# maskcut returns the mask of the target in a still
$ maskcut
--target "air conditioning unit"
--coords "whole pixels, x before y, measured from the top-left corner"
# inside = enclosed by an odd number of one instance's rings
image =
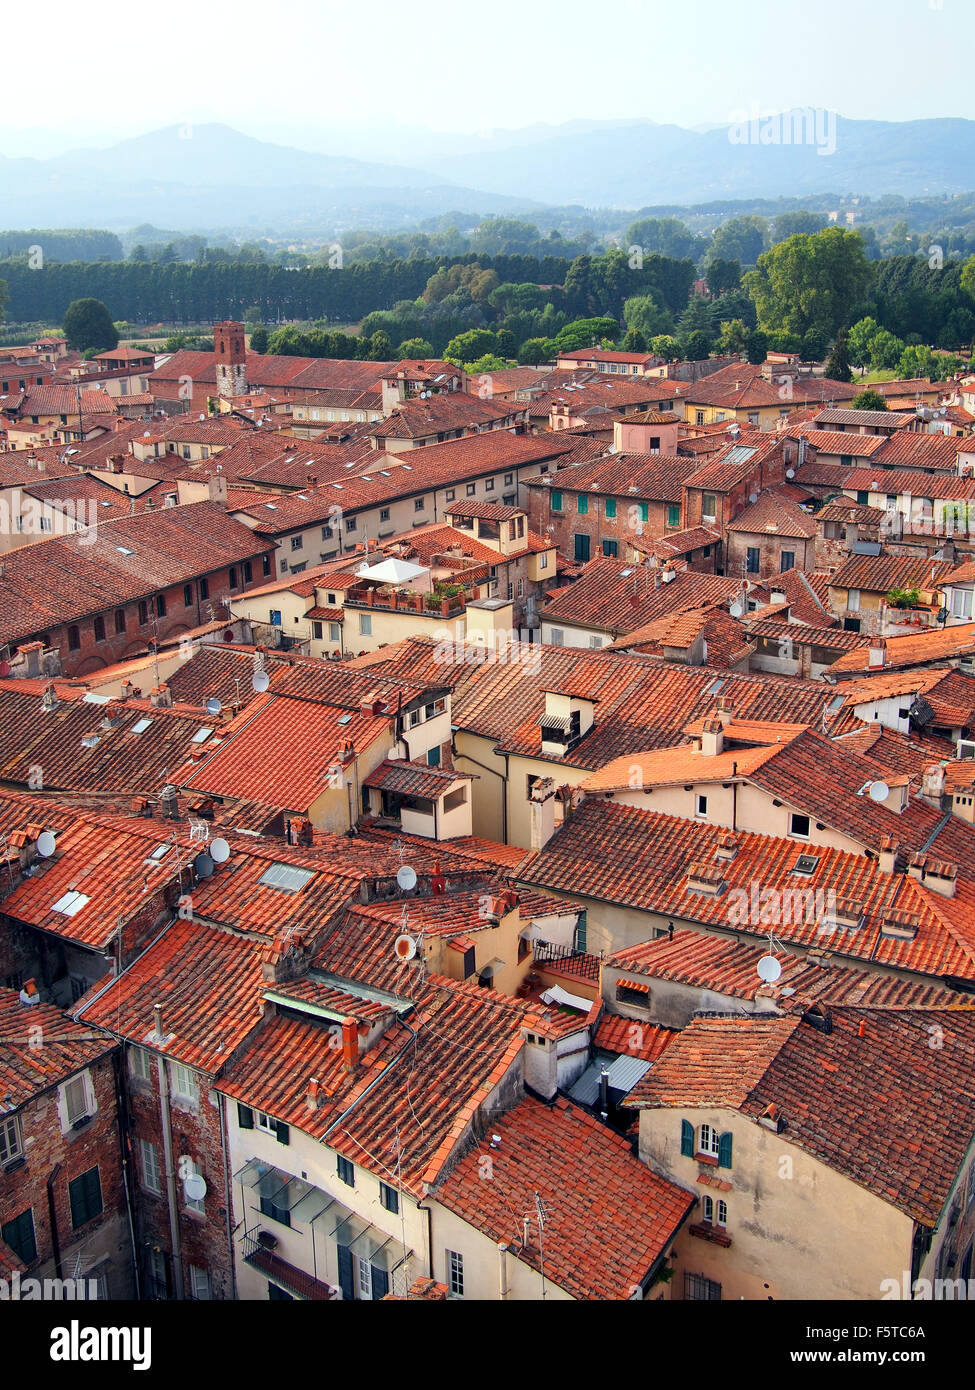
[[[959,739],[956,745],[957,759],[975,759],[975,740]]]

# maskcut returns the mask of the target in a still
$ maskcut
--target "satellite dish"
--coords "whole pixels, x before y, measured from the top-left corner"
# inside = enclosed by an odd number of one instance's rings
[[[412,890],[416,886],[417,880],[417,875],[415,870],[409,865],[403,865],[398,870],[396,876],[396,880],[399,887],[406,891]]]
[[[394,945],[394,952],[397,958],[403,961],[407,961],[413,959],[416,954],[416,944],[412,938],[406,934],[402,934],[396,938]]]
[[[791,479],[795,477],[795,469],[788,469],[786,472],[786,478]]]
[[[208,1190],[205,1178],[199,1174],[192,1174],[184,1180],[184,1192],[187,1199],[191,1201],[202,1201]]]
[[[757,502],[758,498],[758,494],[754,492],[750,494],[749,501],[753,504]]]
[[[764,956],[758,963],[757,969],[759,977],[766,983],[773,983],[781,977],[782,967],[779,961],[773,956]]]
[[[731,616],[735,618],[739,618],[743,616],[744,611],[741,603],[737,602],[732,604],[729,611]]]
[[[873,801],[878,803],[886,801],[890,793],[890,788],[884,781],[876,781],[871,784],[868,792],[869,798]]]
[[[193,860],[193,867],[197,876],[202,879],[211,876],[214,870],[214,862],[208,853],[201,853]]]
[[[37,844],[37,850],[40,855],[45,858],[52,856],[56,848],[56,839],[53,833],[49,831],[45,831],[38,837]]]
[[[209,855],[215,864],[226,862],[230,855],[230,847],[227,841],[222,838],[217,838],[210,843]]]
[[[219,699],[212,697],[206,701],[205,707],[208,714],[217,715],[221,712],[222,705]]]
[[[269,688],[270,680],[268,674],[264,671],[259,671],[253,676],[252,683],[253,689],[258,693],[262,693]]]

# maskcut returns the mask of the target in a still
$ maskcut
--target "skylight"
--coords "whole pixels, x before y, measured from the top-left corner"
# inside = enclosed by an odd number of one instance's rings
[[[828,707],[829,712],[835,712],[842,708],[845,703],[846,697],[843,695],[838,695],[831,701]]]
[[[151,726],[152,721],[148,718],[143,717],[139,719],[129,732],[135,734],[139,734],[143,732]]]
[[[133,550],[124,546],[117,546],[116,548],[119,553],[125,556],[132,556],[135,552]]]
[[[110,702],[109,696],[89,691],[82,698],[82,702],[100,705],[106,704]]]
[[[204,743],[213,734],[213,727],[203,727],[194,735],[191,741],[194,743]]]
[[[805,854],[799,856],[792,870],[793,873],[807,876],[813,874],[819,866],[819,857]]]
[[[150,862],[158,864],[165,856],[171,847],[170,843],[166,842],[159,845],[146,856],[146,862]]]
[[[281,863],[273,863],[259,879],[259,884],[287,892],[299,892],[314,876],[313,871],[302,869],[292,865]]]
[[[716,695],[720,693],[726,683],[725,679],[721,679],[714,682],[709,688],[707,694]]]
[[[349,714],[345,714],[339,718],[337,722],[341,726],[345,726],[351,723],[353,716]]]
[[[67,916],[72,916],[78,913],[91,899],[87,896],[74,890],[70,890],[53,904],[51,910]]]

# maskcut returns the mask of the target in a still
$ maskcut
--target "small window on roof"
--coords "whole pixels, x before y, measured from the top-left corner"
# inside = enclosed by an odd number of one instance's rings
[[[337,723],[341,726],[346,726],[352,722],[353,716],[350,714],[345,714],[338,719]]]
[[[159,845],[146,856],[146,861],[157,863],[161,861],[171,847],[170,843],[166,842]]]
[[[843,695],[838,695],[831,701],[828,707],[829,712],[835,712],[842,708],[845,703],[846,697]]]
[[[714,682],[709,688],[707,693],[713,695],[720,693],[726,683],[725,679],[721,679]]]
[[[816,870],[819,864],[819,857],[804,854],[799,856],[792,870],[793,873],[807,876],[813,874]]]
[[[135,553],[133,550],[124,546],[117,546],[116,548],[119,553],[125,556],[131,556]]]
[[[143,717],[139,719],[133,726],[130,732],[134,734],[140,734],[150,727],[152,722],[151,719]]]
[[[212,727],[203,727],[193,737],[191,741],[195,743],[203,743],[210,737],[213,732]]]
[[[281,863],[274,863],[261,875],[259,882],[264,885],[288,892],[299,892],[314,876],[313,871],[302,869],[292,865]]]
[[[73,916],[83,908],[91,900],[88,896],[71,889],[53,904],[51,910],[69,916]]]

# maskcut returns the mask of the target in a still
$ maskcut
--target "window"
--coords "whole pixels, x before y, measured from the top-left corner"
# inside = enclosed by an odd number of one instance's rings
[[[230,589],[236,589],[238,586],[238,572],[236,566],[231,566],[228,573],[229,585]]]
[[[193,1198],[188,1195],[186,1189],[186,1179],[193,1177],[203,1177],[202,1172],[198,1164],[193,1159],[187,1159],[185,1168],[181,1174],[183,1181],[183,1196],[185,1208],[200,1215],[205,1215],[204,1198]]]
[[[667,510],[667,526],[671,528],[679,528],[680,524],[680,504],[669,504]]]
[[[270,554],[266,553],[262,557],[262,572],[263,576],[270,576],[272,571],[271,558]],[[206,581],[201,579],[201,598],[206,596],[203,592],[203,586]]]
[[[727,1225],[727,1218],[728,1214],[727,1203],[723,1200],[719,1199],[717,1203],[717,1224],[723,1227]]]
[[[19,1117],[14,1115],[0,1119],[0,1165],[6,1165],[15,1161],[23,1155],[23,1145]]]
[[[583,534],[574,534],[574,559],[576,563],[586,563],[590,558],[590,536]]]
[[[282,615],[281,610],[272,610],[269,611],[269,620],[271,625],[279,627],[282,626]]]
[[[99,1169],[95,1166],[68,1184],[72,1219],[72,1227],[76,1229],[99,1216],[103,1208]]]
[[[390,508],[382,508],[380,511],[380,522],[387,522],[390,518]]]
[[[552,628],[550,634],[550,644],[556,646],[564,646],[564,630],[556,629]]]
[[[713,1224],[714,1214],[714,1200],[709,1195],[702,1197],[702,1217],[705,1222],[709,1224]]]
[[[611,558],[618,558],[618,543],[616,540],[604,539],[601,544],[602,552],[604,556]]]
[[[685,1273],[684,1280],[684,1298],[688,1301],[721,1301],[721,1285],[701,1275]]]
[[[292,552],[297,551],[303,548],[303,536],[299,535],[290,537],[290,548]]]
[[[196,1104],[199,1100],[199,1088],[195,1073],[190,1069],[177,1063],[171,1063],[171,1084],[174,1098],[185,1100]]]
[[[580,493],[577,497],[577,510],[578,514],[583,515],[588,514],[588,495]]]
[[[339,642],[340,638],[340,625],[337,623],[329,623],[329,640],[333,642]]]
[[[712,522],[716,519],[717,513],[717,509],[716,494],[709,492],[703,493],[702,510],[702,516],[703,520]]]
[[[563,508],[563,496],[561,491],[553,490],[551,493],[551,500],[550,504],[552,512],[562,512]]]
[[[163,617],[166,615],[166,603],[164,594],[159,594],[156,598],[155,602],[157,617]]]
[[[649,504],[645,502],[640,502],[637,506],[639,522],[643,523],[647,523],[649,519]]]
[[[337,1156],[337,1173],[340,1180],[351,1187],[355,1187],[355,1171],[354,1164],[347,1159],[341,1156]]]
[[[507,486],[511,485],[513,482],[513,473],[505,473],[504,476],[504,485]]]
[[[149,611],[147,601],[140,601],[138,608],[138,618],[140,627],[148,624],[149,618]]]
[[[719,1135],[712,1125],[701,1124],[698,1148],[698,1153],[717,1157],[719,1152]]]
[[[699,817],[706,817],[708,812],[708,799],[706,795],[697,795],[697,804],[696,815]]]
[[[476,484],[468,484],[466,488],[466,496],[471,497],[475,495],[476,488]]]
[[[157,1195],[162,1195],[162,1186],[158,1151],[155,1145],[144,1139],[140,1139],[139,1143],[142,1183],[146,1190]]]
[[[422,497],[414,499],[414,508],[415,512],[422,512],[425,508],[425,499]]]
[[[455,489],[448,489],[445,493],[445,500],[448,502],[455,500]]]
[[[357,530],[357,517],[350,517],[346,519],[346,532],[351,533]]]
[[[68,650],[75,651],[79,650],[81,645],[80,632],[80,628],[76,625],[71,625],[68,629]]]
[[[399,1194],[396,1189],[381,1181],[380,1186],[380,1198],[382,1207],[393,1215],[399,1214]]]
[[[464,1277],[463,1258],[462,1254],[448,1249],[446,1255],[449,1293],[457,1297],[464,1297]]]
[[[780,555],[780,572],[783,573],[795,567],[795,552],[791,551],[783,550]]]
[[[274,862],[260,877],[259,884],[288,892],[299,892],[314,876],[314,872],[290,864]]]
[[[485,491],[490,491],[495,489],[495,479],[489,479],[485,481]]]
[[[361,636],[372,636],[372,616],[368,614],[359,614],[359,631]]]
[[[106,630],[104,617],[100,616],[96,616],[93,625],[95,642],[100,642],[104,641],[106,636]]]
[[[209,1300],[211,1296],[209,1275],[206,1270],[190,1264],[189,1268],[191,1297],[196,1300]]]
[[[802,814],[792,813],[790,817],[790,834],[792,837],[808,839],[810,834],[810,817]]]
[[[199,580],[199,592],[201,600],[206,600],[209,596],[209,589],[208,578],[205,576]]]
[[[152,1078],[152,1061],[151,1054],[145,1049],[133,1046],[128,1049],[130,1073],[134,1078],[149,1082]]]
[[[84,1073],[72,1078],[64,1084],[62,1090],[64,1113],[69,1127],[81,1123],[89,1118],[88,1090],[86,1082],[86,1077]]]
[[[295,1301],[294,1296],[272,1282],[268,1281],[268,1301]]]
[[[28,1209],[15,1218],[0,1227],[0,1238],[18,1255],[25,1265],[31,1264],[36,1258],[37,1252],[32,1209]]]
[[[760,569],[760,549],[757,547],[748,547],[746,563],[747,567],[747,572],[751,574],[758,574]]]
[[[547,569],[548,565],[548,553],[542,553],[539,557],[539,569],[542,570]]]

